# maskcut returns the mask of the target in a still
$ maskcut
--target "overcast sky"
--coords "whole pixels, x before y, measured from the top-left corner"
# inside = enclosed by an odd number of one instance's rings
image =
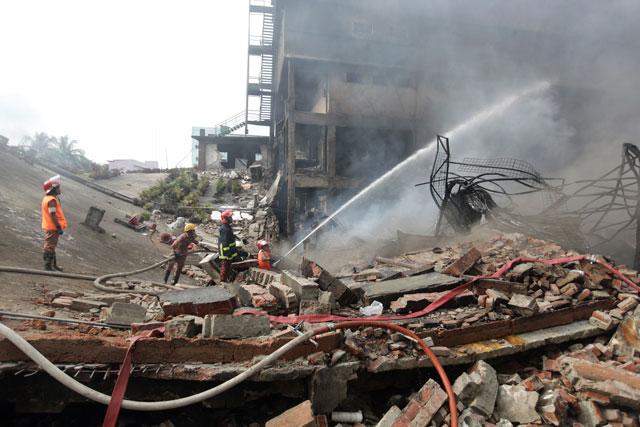
[[[165,147],[168,153],[169,166],[173,167],[191,151],[191,126],[212,126],[245,109],[248,23],[248,0],[191,0],[183,2],[148,0],[96,2],[75,0],[20,0],[0,2],[0,134],[9,137],[11,145],[19,143],[23,136],[41,132],[54,136],[66,135],[76,140],[90,159],[99,162],[120,158],[132,158],[140,160],[158,160],[162,167],[166,166]],[[190,167],[190,155],[180,164]]]

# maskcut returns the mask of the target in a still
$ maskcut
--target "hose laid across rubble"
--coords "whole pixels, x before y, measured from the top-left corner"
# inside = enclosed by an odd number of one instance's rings
[[[177,259],[175,255],[172,255],[165,259],[147,267],[141,269],[128,272],[107,274],[99,277],[94,280],[94,287],[105,292],[120,293],[136,293],[152,295],[156,295],[159,293],[154,291],[124,290],[116,289],[103,285],[102,282],[115,277],[124,277],[139,274],[148,271],[161,265],[169,261]],[[155,286],[159,286],[177,290],[177,287],[162,283],[152,282],[148,282]],[[196,251],[188,251],[189,254],[193,253],[210,252],[206,250],[200,250]]]
[[[133,293],[147,295],[156,295],[159,293],[155,291],[116,289],[103,285],[106,280],[117,277],[124,277],[139,274],[148,271],[161,265],[171,260],[175,259],[175,254],[150,266],[137,270],[128,272],[107,274],[99,277],[79,274],[33,269],[5,266],[0,266],[0,272],[16,273],[40,275],[55,277],[76,279],[93,281],[95,287],[101,291],[113,293]],[[149,283],[154,286],[161,287],[173,290],[182,290],[181,288],[171,285],[157,282],[133,280],[133,282],[140,283]],[[189,251],[189,253],[209,252],[204,250]]]
[[[217,386],[191,396],[172,400],[152,402],[147,402],[127,400],[123,400],[122,407],[125,409],[141,411],[159,411],[179,408],[200,402],[213,397],[231,388],[254,375],[288,351],[312,337],[317,333],[326,333],[329,327],[319,327],[295,338],[242,373]],[[72,390],[89,399],[106,405],[110,403],[111,396],[96,391],[79,382],[58,368],[22,337],[4,324],[0,323],[0,334],[5,337],[55,379]]]
[[[55,277],[94,281],[94,287],[95,285],[95,281],[99,279],[102,282],[111,277],[119,277],[126,275],[137,274],[137,272],[121,273],[100,277],[78,274],[32,269],[4,266],[0,266],[0,272],[40,275]],[[133,293],[157,295],[157,292],[153,291],[131,290],[120,290],[105,286],[100,283],[100,287],[96,286],[96,288],[107,292],[118,293]],[[163,283],[147,281],[141,281],[135,280],[136,283],[149,283],[153,285],[173,290],[182,290],[181,288]],[[173,258],[173,256],[153,266],[153,267],[157,266]],[[142,271],[146,271],[151,268],[147,268]]]
[[[214,397],[230,389],[256,374],[262,369],[274,362],[291,349],[317,335],[338,329],[351,328],[361,326],[381,327],[397,331],[417,341],[420,347],[432,362],[440,376],[448,396],[452,427],[458,427],[457,407],[451,384],[442,366],[433,352],[428,347],[421,338],[409,330],[398,325],[382,322],[361,320],[321,326],[305,333],[293,339],[242,373],[217,386],[191,396],[167,401],[149,402],[122,400],[122,408],[131,410],[146,411],[157,411],[174,409],[201,402]],[[101,393],[86,386],[65,373],[58,368],[22,337],[4,324],[0,323],[0,335],[5,337],[55,379],[70,389],[87,398],[106,405],[110,404],[111,396]]]

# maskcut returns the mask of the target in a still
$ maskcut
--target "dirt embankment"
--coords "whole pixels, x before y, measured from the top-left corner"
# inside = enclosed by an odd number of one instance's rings
[[[58,263],[68,272],[95,275],[134,270],[158,261],[161,257],[146,235],[136,232],[114,222],[114,218],[141,212],[140,208],[115,199],[63,177],[61,181],[61,205],[68,222],[68,227],[60,238],[57,251]],[[41,228],[41,204],[43,196],[42,182],[56,174],[38,165],[30,165],[11,155],[4,153],[0,158],[0,265],[18,267],[43,269],[42,250],[44,233]],[[91,282],[0,272],[0,289],[2,289],[1,310],[35,313],[43,308],[30,302],[41,296],[43,287],[51,289],[61,288],[87,292],[92,290]],[[97,233],[82,224],[90,206],[105,210],[105,215],[100,225],[105,229],[105,233]],[[162,272],[158,270],[141,277],[155,280],[162,279]],[[120,183],[125,186],[124,175]]]

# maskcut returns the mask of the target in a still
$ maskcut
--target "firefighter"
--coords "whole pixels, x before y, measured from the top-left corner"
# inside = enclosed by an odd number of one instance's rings
[[[221,274],[220,281],[229,282],[233,280],[232,262],[238,258],[239,254],[236,245],[236,238],[231,227],[232,223],[232,212],[227,210],[221,214],[221,221],[222,223],[219,229],[219,237],[218,241],[219,257],[221,269]]]
[[[50,271],[63,271],[57,264],[56,254],[55,250],[58,242],[59,236],[63,234],[67,224],[58,197],[61,191],[59,180],[55,177],[44,182],[43,187],[45,194],[41,205],[42,211],[42,228],[45,232],[45,239],[43,257],[45,270]]]
[[[259,240],[256,245],[259,249],[258,256],[259,268],[267,270],[271,270],[272,266],[271,267],[272,259],[269,252],[268,253],[269,246],[268,242],[264,240]]]
[[[172,284],[175,285],[178,281],[185,264],[186,258],[190,245],[193,244],[207,250],[209,250],[204,247],[196,240],[197,236],[195,232],[196,225],[188,222],[184,228],[184,232],[170,245],[173,250],[174,258],[167,262],[164,283],[167,283],[169,277],[174,264],[177,265],[176,270]]]

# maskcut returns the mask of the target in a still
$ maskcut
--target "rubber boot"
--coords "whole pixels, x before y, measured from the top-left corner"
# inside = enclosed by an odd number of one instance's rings
[[[167,269],[165,273],[164,279],[164,283],[166,284],[170,275],[171,271],[170,269]]]
[[[54,270],[61,272],[63,271],[63,269],[57,265],[57,256],[54,252],[53,257],[52,265]]]
[[[52,256],[52,254],[48,252],[43,253],[44,266],[44,270],[49,271],[55,271],[52,265],[53,261]]]

